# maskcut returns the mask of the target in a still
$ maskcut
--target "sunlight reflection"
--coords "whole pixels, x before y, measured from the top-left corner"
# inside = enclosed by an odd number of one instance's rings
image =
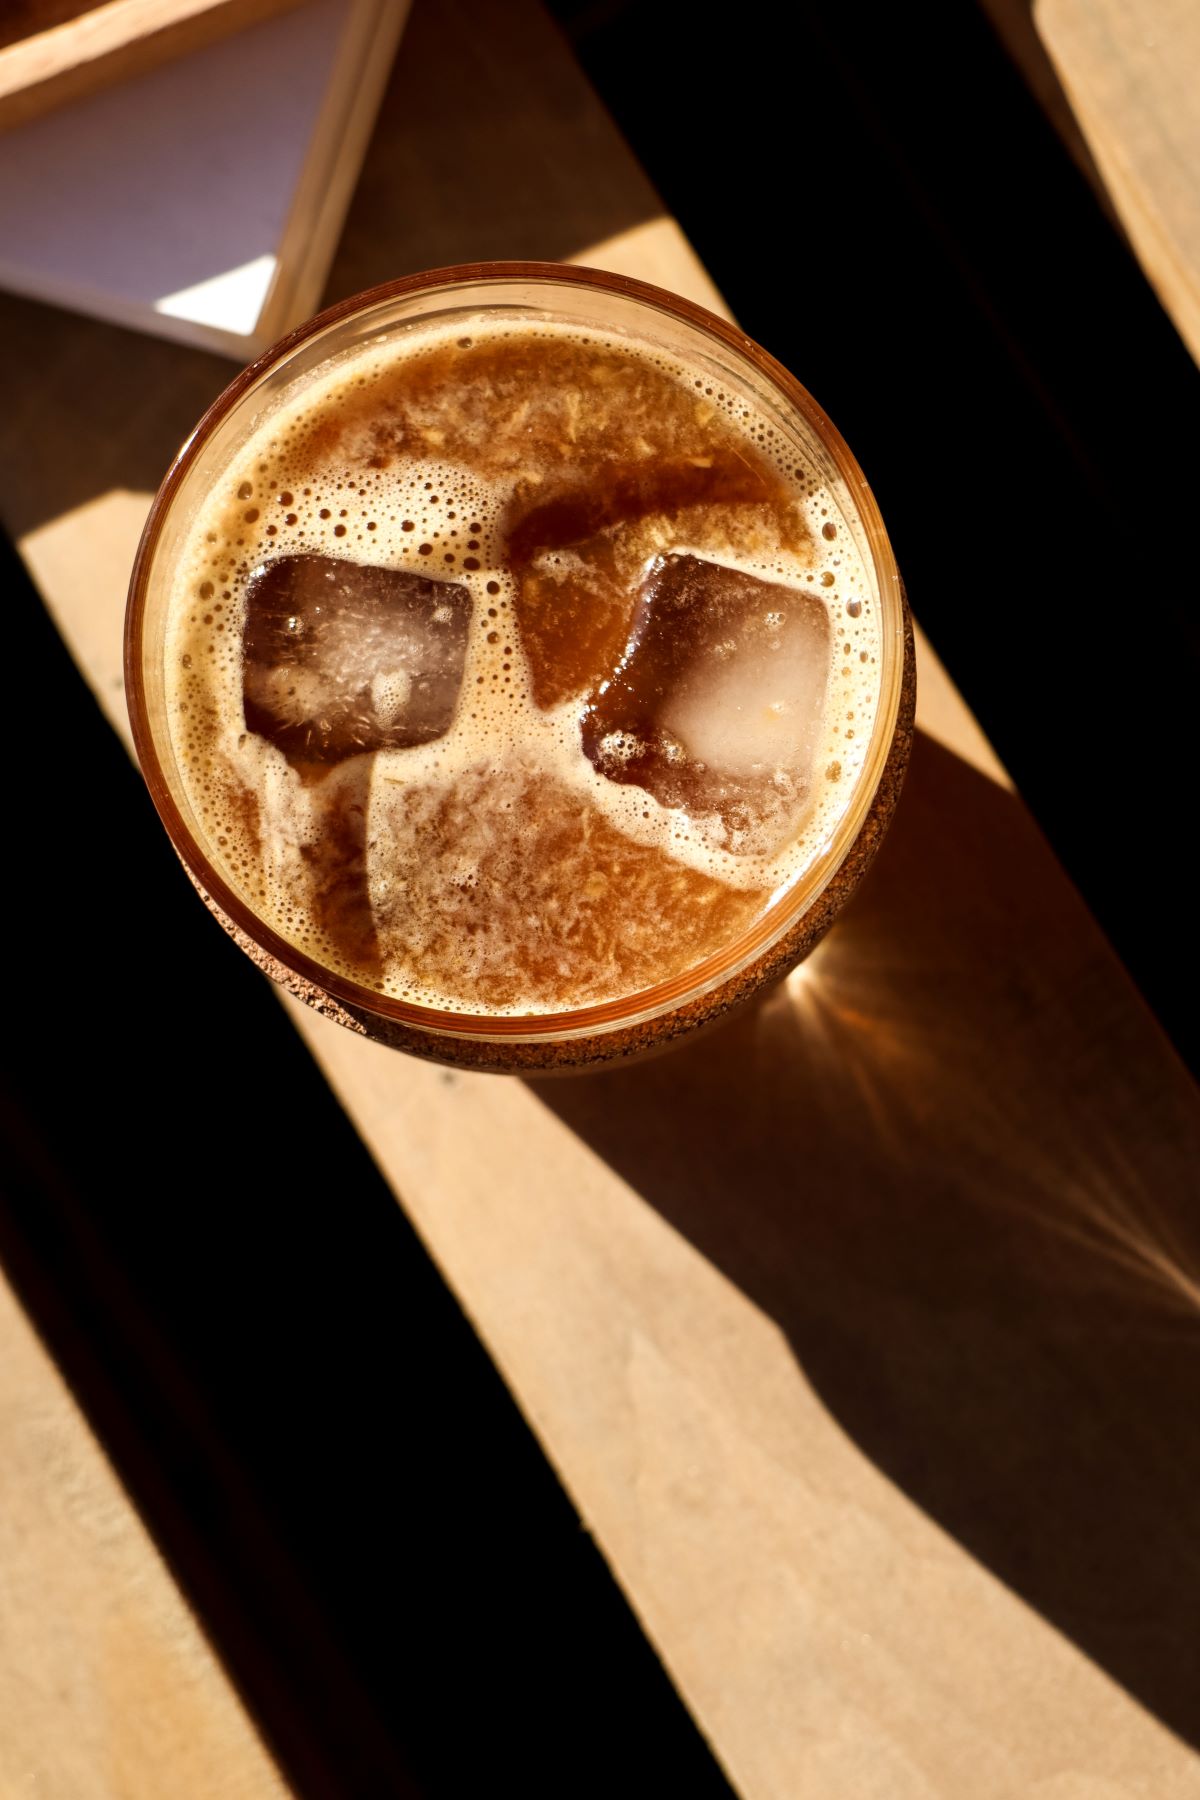
[[[897,985],[893,972],[873,970],[856,948],[852,934],[842,926],[819,944],[807,960],[790,973],[784,984],[792,1012],[805,1029],[822,1033],[826,1038],[840,1034],[846,1048],[854,1043],[860,1056],[868,1051],[873,1060],[889,1062],[923,1060],[915,1010],[896,1005]]]
[[[1116,1138],[1105,1134],[1092,1149],[1075,1146],[1083,1168],[1065,1173],[1055,1190],[1013,1200],[1014,1209],[1045,1227],[1063,1241],[1091,1253],[1107,1267],[1108,1272],[1131,1278],[1134,1286],[1150,1288],[1173,1312],[1192,1319],[1200,1315],[1200,1257],[1180,1243],[1177,1233],[1155,1202],[1148,1183]]]
[[[863,1116],[863,1123],[894,1155],[902,1154],[903,1121],[909,1110],[906,1096],[912,1084],[897,1070],[916,1053],[906,1037],[901,1019],[891,1020],[882,1008],[870,1004],[871,994],[886,995],[886,984],[851,984],[844,977],[855,968],[852,948],[848,956],[844,935],[839,931],[822,941],[806,961],[791,972],[764,1011],[766,1028],[771,1034],[786,1033],[792,1046],[788,1059],[794,1063],[796,1049],[800,1051],[806,1085],[833,1107],[844,1107],[846,1077],[853,1083],[853,1103]]]
[[[1072,1259],[1076,1277],[1107,1280],[1128,1297],[1155,1298],[1155,1313],[1200,1317],[1200,1245],[1185,1242],[1187,1217],[1179,1208],[1163,1209],[1151,1137],[1137,1160],[1118,1121],[1098,1118],[1088,1091],[1060,1081],[1058,1069],[1039,1065],[1039,1042],[1025,1023],[954,980],[954,970],[904,968],[896,945],[882,955],[878,940],[843,922],[784,982],[764,1008],[763,1029],[772,1036],[784,1081],[799,1081],[833,1121],[853,1106],[857,1124],[891,1163],[901,1162],[937,1185],[949,1180],[966,1203],[1002,1211],[1082,1254]]]

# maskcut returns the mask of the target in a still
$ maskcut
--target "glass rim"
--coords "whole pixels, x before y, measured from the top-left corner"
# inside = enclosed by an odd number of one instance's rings
[[[124,680],[133,741],[151,799],[187,872],[222,915],[272,959],[345,1005],[434,1037],[537,1042],[600,1034],[645,1022],[700,998],[740,974],[781,940],[804,917],[838,871],[867,818],[884,772],[900,713],[904,666],[904,603],[902,582],[877,503],[857,460],[834,423],[795,376],[734,324],[681,296],[629,276],[571,264],[512,261],[455,265],[398,277],[338,302],[290,331],[243,369],[216,397],[178,450],[151,504],[131,573],[124,634]],[[411,296],[474,288],[486,306],[486,288],[516,282],[604,293],[680,320],[751,366],[804,418],[832,460],[858,511],[872,560],[881,612],[880,689],[871,738],[851,796],[829,837],[803,875],[751,928],[679,976],[612,1001],[553,1012],[504,1015],[440,1010],[395,998],[338,973],[283,938],[227,883],[180,811],[165,772],[146,702],[142,633],[158,545],[176,497],[203,446],[244,400],[298,350],[350,320]]]

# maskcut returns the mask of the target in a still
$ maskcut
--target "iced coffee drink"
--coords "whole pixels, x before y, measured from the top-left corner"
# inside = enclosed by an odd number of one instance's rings
[[[347,1022],[408,1048],[481,1067],[568,1066],[641,1051],[721,1012],[811,946],[865,866],[894,800],[906,752],[911,700],[903,599],[873,502],[848,452],[801,389],[729,327],[653,289],[563,268],[490,268],[398,282],[315,322],[222,397],[168,479],[148,526],[131,597],[128,652],[132,711],[144,768],[177,847],[216,912],[269,971]]]

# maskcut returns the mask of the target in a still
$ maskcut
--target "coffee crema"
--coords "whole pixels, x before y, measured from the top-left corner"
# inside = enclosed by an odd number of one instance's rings
[[[320,965],[384,996],[456,1014],[539,1016],[624,998],[686,973],[751,929],[821,855],[855,787],[880,698],[879,598],[855,517],[796,435],[731,383],[642,339],[552,322],[479,315],[397,332],[320,366],[265,414],[189,523],[172,570],[165,643],[167,723],[182,781],[209,858],[254,914]]]

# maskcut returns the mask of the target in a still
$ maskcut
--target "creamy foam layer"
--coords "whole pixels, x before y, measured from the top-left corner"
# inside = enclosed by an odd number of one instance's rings
[[[438,330],[410,330],[324,366],[263,420],[191,523],[173,577],[165,655],[170,729],[185,787],[211,857],[234,889],[282,936],[332,969],[397,998],[456,1012],[543,1013],[620,997],[681,973],[745,931],[814,861],[841,817],[868,745],[879,688],[879,607],[847,496],[833,492],[801,442],[732,387],[634,339],[552,323],[507,325],[481,315]],[[830,663],[806,787],[781,780],[791,823],[785,839],[702,811],[690,813],[600,773],[581,749],[580,720],[587,695],[623,655],[634,594],[654,559],[683,552],[819,598],[828,613]],[[245,726],[242,648],[249,580],[264,561],[310,554],[411,571],[466,588],[473,607],[461,691],[451,731],[429,743],[367,754],[314,774]],[[385,710],[404,689],[404,671],[380,670],[371,693]],[[735,765],[742,753],[723,727],[711,736]]]

